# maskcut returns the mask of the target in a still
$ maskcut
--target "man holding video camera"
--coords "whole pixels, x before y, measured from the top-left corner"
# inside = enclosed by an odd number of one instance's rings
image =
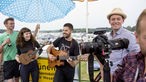
[[[136,25],[136,30],[135,35],[137,42],[140,46],[141,51],[138,53],[131,53],[127,55],[127,56],[123,58],[122,64],[118,67],[113,75],[113,77],[112,82],[146,82],[146,65],[145,67],[146,63],[146,37],[145,39],[146,35],[146,9],[144,9],[138,18]]]
[[[117,39],[120,38],[125,38],[129,40],[129,45],[127,49],[112,50],[111,54],[108,56],[110,56],[109,60],[114,64],[111,66],[110,65],[110,69],[111,75],[112,75],[117,68],[117,65],[120,64],[121,64],[123,58],[130,52],[138,52],[140,51],[139,46],[136,42],[136,40],[133,34],[129,31],[124,28],[123,28],[122,24],[123,24],[127,16],[126,15],[120,8],[115,8],[107,15],[107,19],[109,20],[109,23],[111,26],[112,31],[111,32],[108,36],[108,39],[111,40]],[[101,74],[103,78],[103,66],[99,61],[100,64]]]

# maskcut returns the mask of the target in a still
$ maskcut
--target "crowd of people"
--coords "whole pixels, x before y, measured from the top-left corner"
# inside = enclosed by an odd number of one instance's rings
[[[108,36],[107,36],[109,40],[113,40],[119,38],[125,38],[129,40],[129,44],[127,49],[112,50],[112,51],[109,56],[109,60],[113,62],[113,66],[110,66],[111,70],[110,72],[111,76],[111,82],[145,82],[146,80],[146,65],[146,57],[145,59],[146,52],[146,9],[144,9],[138,18],[136,25],[136,30],[134,34],[131,32],[127,30],[122,26],[127,16],[123,11],[122,9],[118,8],[114,8],[107,16],[110,25],[112,30]],[[19,82],[20,77],[21,78],[21,82],[29,82],[29,75],[31,74],[32,78],[32,82],[38,82],[39,78],[39,71],[37,61],[38,56],[36,55],[29,64],[25,65],[20,60],[20,56],[29,52],[30,51],[34,52],[36,48],[39,49],[39,53],[40,55],[42,51],[42,49],[40,49],[40,45],[35,38],[30,29],[26,27],[22,28],[19,32],[14,32],[15,22],[13,18],[6,18],[4,22],[5,28],[6,26],[6,31],[2,34],[0,36],[0,63],[4,62],[3,63],[4,80],[7,82]],[[53,61],[60,59],[52,54],[51,53],[51,49],[57,47],[61,50],[66,51],[68,56],[78,56],[80,51],[78,43],[72,36],[73,29],[74,29],[72,24],[70,23],[65,23],[63,26],[63,32],[62,30],[63,35],[62,37],[58,37],[48,48],[47,50],[48,54],[48,58],[52,61]],[[56,71],[55,73],[53,82],[73,82],[74,77],[75,67],[78,63],[78,60],[74,60],[70,58],[66,59],[68,60],[62,60],[63,64],[64,65],[58,66],[54,66],[56,67]],[[97,56],[97,61],[99,62],[102,79],[106,78],[103,74],[103,66],[101,62],[100,64],[100,58],[99,60]]]

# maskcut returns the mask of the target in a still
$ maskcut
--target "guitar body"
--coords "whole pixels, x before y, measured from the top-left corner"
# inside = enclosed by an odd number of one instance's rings
[[[26,53],[22,54],[19,56],[19,60],[22,64],[26,65],[30,63],[36,56],[35,54],[31,55],[29,55],[33,53],[33,50],[30,50]]]
[[[54,55],[55,57],[62,56],[67,56],[67,53],[66,52],[61,50],[57,50],[54,48],[52,48],[50,52],[50,54]],[[64,65],[64,62],[60,61],[62,60],[57,60],[51,61],[48,57],[48,61],[49,65],[47,66],[52,67]]]

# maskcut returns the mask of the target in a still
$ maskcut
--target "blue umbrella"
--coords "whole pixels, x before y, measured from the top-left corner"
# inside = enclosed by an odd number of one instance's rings
[[[71,11],[75,6],[75,4],[70,0],[0,0],[0,12],[5,15],[16,18],[18,20],[23,22],[27,22],[31,23],[36,22],[42,22],[40,23],[50,22],[56,19],[62,18],[67,15],[67,13]]]

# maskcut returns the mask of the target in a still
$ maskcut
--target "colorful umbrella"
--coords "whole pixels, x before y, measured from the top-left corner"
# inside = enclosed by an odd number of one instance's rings
[[[50,22],[56,19],[62,18],[67,15],[67,13],[71,11],[75,6],[75,4],[70,0],[0,0],[0,12],[5,15],[16,18],[18,20],[23,22],[27,22],[31,23],[36,22],[42,22],[40,23]]]

